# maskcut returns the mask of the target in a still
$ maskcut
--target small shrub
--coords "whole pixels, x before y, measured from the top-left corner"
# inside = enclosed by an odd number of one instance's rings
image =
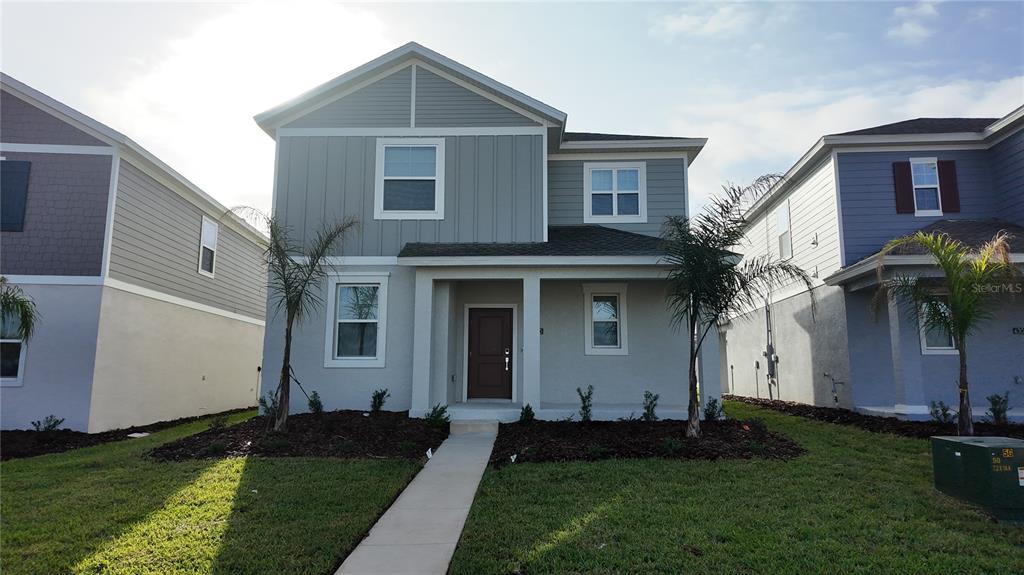
[[[930,405],[930,417],[935,421],[944,424],[953,424],[956,415],[946,403],[942,401],[936,402],[931,400]]]
[[[749,420],[743,421],[742,428],[756,437],[762,437],[768,434],[768,429],[764,421],[758,418],[754,418]]]
[[[634,412],[632,412],[627,416],[618,418],[617,421],[631,423],[629,422],[633,422],[640,421],[640,418],[636,417]]]
[[[280,404],[276,390],[273,392],[269,392],[258,399],[260,409],[266,417],[266,428],[270,429],[278,418],[278,414],[280,410]]]
[[[594,459],[592,460],[608,458],[611,454],[611,450],[609,448],[599,445],[591,445],[586,448],[586,452],[588,459]]]
[[[220,430],[224,429],[227,425],[228,421],[228,417],[225,413],[212,418],[208,424],[208,430]]]
[[[428,424],[433,427],[443,427],[450,423],[450,418],[447,412],[447,407],[438,403],[426,414],[425,418]]]
[[[592,409],[593,389],[593,385],[588,385],[587,391],[584,393],[578,386],[576,390],[580,398],[581,406],[579,412],[581,422],[588,422],[592,421]]]
[[[673,457],[679,454],[682,450],[684,446],[683,442],[678,439],[670,437],[666,437],[658,445],[659,450],[664,456]]]
[[[704,420],[709,421],[716,421],[724,418],[724,410],[718,398],[709,398],[706,403],[703,410]]]
[[[993,424],[998,425],[1006,425],[1008,422],[1007,413],[1009,409],[1009,392],[1008,390],[1002,395],[998,394],[994,394],[986,397],[990,405],[987,414],[990,418]]]
[[[227,446],[224,442],[214,441],[201,448],[197,453],[198,456],[202,458],[219,456],[225,454],[227,450]]]
[[[389,390],[385,388],[374,390],[371,399],[371,413],[380,413],[387,399],[390,395]]]
[[[323,413],[323,404],[319,395],[317,391],[313,391],[308,400],[308,408],[310,412],[318,416]]]
[[[766,446],[762,442],[756,441],[751,441],[748,445],[748,450],[753,454],[759,456],[765,454]]]
[[[527,404],[522,407],[520,414],[519,421],[521,423],[529,423],[535,421],[535,414],[531,404]]]
[[[288,439],[281,434],[277,433],[271,433],[266,436],[261,443],[261,447],[266,451],[273,452],[282,451],[288,448],[289,444]]]
[[[641,417],[642,420],[648,422],[658,421],[656,413],[656,406],[660,396],[648,390],[644,391],[643,410],[643,414]]]
[[[32,421],[31,424],[36,431],[55,431],[62,425],[65,420],[64,418],[58,418],[51,414],[47,416],[41,421]]]
[[[409,440],[404,440],[398,443],[398,448],[401,453],[410,453],[416,449],[416,442]]]

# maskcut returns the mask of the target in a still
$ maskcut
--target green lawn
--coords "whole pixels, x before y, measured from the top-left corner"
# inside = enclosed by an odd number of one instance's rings
[[[0,464],[0,569],[4,575],[78,573],[141,574],[259,573],[324,575],[337,566],[420,467],[418,463],[405,460],[353,461],[309,458],[253,459],[240,458],[158,464],[141,456],[155,445],[206,429],[206,422],[201,421],[168,429],[144,438]],[[252,412],[233,416],[234,422],[252,416]]]
[[[805,446],[810,453],[792,461],[679,462],[656,460],[515,464],[486,472],[451,567],[452,574],[525,573],[1002,573],[1024,573],[1024,530],[992,522],[986,515],[933,491],[928,441],[901,438],[788,416],[732,401],[725,406],[732,417],[762,417],[771,429],[787,434]]]

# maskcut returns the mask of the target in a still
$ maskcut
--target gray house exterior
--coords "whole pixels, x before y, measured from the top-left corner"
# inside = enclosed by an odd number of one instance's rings
[[[594,386],[595,418],[613,418],[640,412],[644,390],[660,393],[662,416],[685,413],[686,344],[665,313],[664,272],[657,234],[665,216],[686,214],[688,167],[706,140],[565,132],[566,114],[413,42],[409,43],[255,118],[277,144],[273,212],[303,244],[326,222],[354,216],[360,224],[328,260],[328,279],[321,288],[326,305],[321,316],[308,318],[297,328],[291,353],[295,374],[307,392],[317,391],[328,409],[366,409],[373,391],[385,387],[392,393],[386,408],[421,415],[436,404],[446,405],[455,419],[515,419],[528,403],[541,418],[565,417],[578,409],[577,387]],[[270,313],[263,347],[266,373],[279,373],[283,344],[283,317]],[[710,346],[702,359],[706,400],[719,390],[717,346]],[[261,392],[272,393],[277,382],[266,378]],[[305,411],[303,402],[293,402],[292,410]]]
[[[259,232],[227,213],[225,208],[127,137],[4,74],[0,94],[0,153],[3,227],[0,233],[0,273],[34,299],[41,317],[35,334],[28,342],[16,339],[14,326],[4,325],[0,353],[0,424],[5,429],[29,428],[32,421],[54,414],[70,429],[94,432],[255,405],[262,348],[265,293],[261,257],[265,240]]]
[[[734,394],[854,408],[864,412],[910,418],[928,418],[930,403],[942,401],[955,407],[957,399],[958,353],[945,334],[921,331],[915,314],[905,303],[875,299],[879,283],[877,254],[889,240],[919,231],[945,233],[971,246],[979,246],[1003,230],[1011,234],[1011,259],[1024,268],[1024,107],[1000,119],[923,118],[821,138],[787,174],[787,180],[748,209],[749,230],[745,244],[737,249],[746,255],[770,254],[789,258],[813,276],[813,291],[793,285],[777,290],[761,308],[733,318],[721,331],[724,352],[725,389]],[[1011,283],[994,295],[995,317],[970,339],[969,375],[975,416],[982,417],[987,408],[986,396],[1010,390],[1012,406],[1024,393],[1024,296],[1018,283]],[[939,275],[929,256],[908,248],[885,257],[885,278],[894,274],[926,276]],[[1021,418],[1020,407],[1010,413]]]

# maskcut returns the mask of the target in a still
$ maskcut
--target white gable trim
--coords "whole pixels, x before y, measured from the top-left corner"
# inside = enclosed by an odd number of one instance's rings
[[[416,128],[402,127],[380,128],[365,127],[349,128],[282,128],[277,130],[277,137],[312,136],[320,137],[341,136],[368,136],[391,137],[416,136],[465,136],[488,135],[546,135],[546,129],[540,126],[526,127],[507,127],[501,126],[491,127],[483,126],[477,127],[443,128]]]

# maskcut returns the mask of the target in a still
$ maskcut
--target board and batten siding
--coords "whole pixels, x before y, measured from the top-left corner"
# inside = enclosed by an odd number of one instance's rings
[[[602,223],[603,226],[657,237],[667,216],[684,216],[687,210],[686,167],[683,159],[638,160],[646,162],[647,202],[647,223]],[[553,226],[564,225],[582,225],[584,216],[584,187],[583,160],[563,160],[551,159],[548,164],[549,184],[549,224]],[[638,161],[634,160],[601,159],[600,163],[622,161]]]
[[[421,67],[416,68],[416,123],[417,127],[532,126],[538,126],[538,123],[506,107],[437,75]]]
[[[198,257],[203,211],[122,158],[119,172],[110,257],[110,277],[118,280],[231,312],[260,319],[265,315],[265,283],[262,260],[262,247],[243,237],[222,221],[219,228],[214,278],[198,274]]]
[[[1024,128],[996,144],[989,151],[992,171],[993,185],[998,201],[998,218],[1020,225],[1024,225]]]
[[[377,138],[356,136],[322,137],[292,136],[279,138],[275,213],[292,231],[296,242],[305,245],[324,222],[349,217],[358,218],[359,226],[345,238],[339,256],[395,256],[407,242],[533,242],[543,241],[543,137],[539,135],[511,136],[449,136],[445,138],[444,220],[374,220],[374,201]]]
[[[911,233],[941,219],[985,219],[1001,217],[992,185],[991,169],[987,150],[923,150],[891,152],[838,152],[838,173],[843,219],[846,260],[848,265],[856,262],[881,250],[888,241]],[[892,163],[905,162],[914,157],[924,157],[955,161],[960,200],[960,212],[947,212],[939,216],[919,217],[912,213],[897,213]]]

